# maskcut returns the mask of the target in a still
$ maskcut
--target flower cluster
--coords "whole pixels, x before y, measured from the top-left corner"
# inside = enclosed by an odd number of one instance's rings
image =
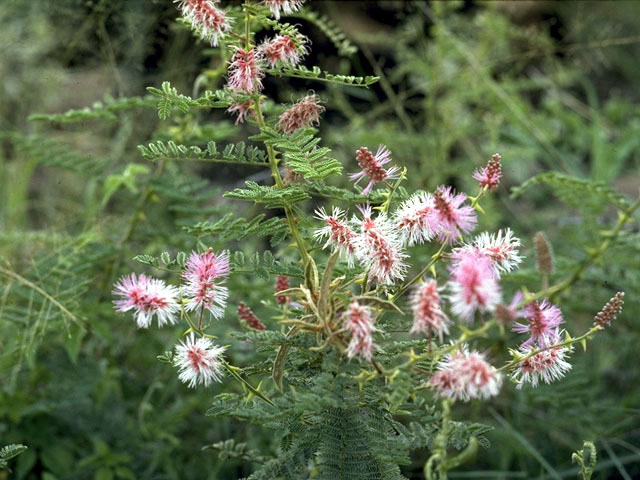
[[[451,187],[440,186],[434,194],[421,192],[406,200],[398,209],[395,214],[395,221],[398,228],[402,233],[404,242],[410,246],[416,244],[425,242],[437,237],[439,241],[451,243],[456,241],[461,233],[468,233],[475,228],[477,218],[473,207],[464,204],[468,196],[462,193],[455,193]]]
[[[344,323],[346,328],[351,334],[351,339],[347,349],[347,354],[350,359],[357,355],[366,360],[371,360],[374,347],[373,338],[373,334],[376,330],[373,323],[373,318],[371,310],[367,307],[361,305],[357,302],[353,302],[349,306],[348,310],[344,313]]]
[[[173,0],[178,3],[183,17],[192,24],[195,30],[199,32],[201,38],[210,42],[212,46],[217,46],[219,41],[231,28],[231,20],[223,10],[217,8],[215,5],[216,0]]]
[[[197,311],[201,322],[206,310],[215,319],[223,316],[229,291],[223,284],[230,271],[229,260],[226,252],[217,254],[211,249],[202,253],[193,252],[186,262],[182,277],[184,284],[179,288],[166,284],[163,280],[150,278],[143,274],[123,276],[114,286],[113,294],[119,298],[114,301],[116,311],[123,312],[133,311],[137,325],[141,328],[148,328],[151,324],[153,316],[157,316],[159,327],[177,322],[176,316],[183,310],[185,315],[193,311]],[[180,370],[179,379],[193,387],[200,383],[208,386],[212,380],[219,381],[222,375],[221,356],[224,348],[216,346],[207,338],[196,338],[192,335],[175,347],[174,363]]]
[[[495,190],[498,186],[502,177],[501,164],[501,156],[496,153],[492,157],[487,166],[474,172],[473,178],[478,181],[481,188],[485,188],[489,191]]]
[[[492,366],[486,360],[483,354],[473,351],[469,352],[467,347],[463,346],[460,350],[452,354],[448,354],[438,363],[438,371],[429,379],[429,385],[434,388],[438,395],[456,400],[468,401],[473,398],[487,399],[497,395],[502,384],[502,375]]]

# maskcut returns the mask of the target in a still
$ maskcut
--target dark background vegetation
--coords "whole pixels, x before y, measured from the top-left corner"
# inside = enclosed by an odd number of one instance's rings
[[[33,113],[58,113],[125,96],[146,96],[145,88],[169,80],[180,92],[191,95],[221,85],[222,79],[206,74],[218,66],[208,47],[174,22],[178,12],[169,0],[13,0],[0,3],[0,263],[0,412],[0,445],[23,442],[30,450],[16,459],[10,479],[136,479],[240,478],[252,472],[253,463],[201,447],[232,438],[268,455],[276,448],[268,434],[244,423],[204,418],[213,392],[233,385],[191,391],[178,382],[174,369],[154,358],[173,345],[180,332],[154,329],[139,332],[129,317],[113,313],[110,290],[114,280],[125,271],[142,271],[132,256],[196,248],[195,240],[180,227],[247,207],[221,199],[219,193],[250,176],[256,181],[269,180],[263,172],[185,163],[170,165],[162,172],[139,156],[135,146],[167,137],[186,144],[243,140],[251,132],[220,112],[198,113],[160,123],[153,108],[137,108],[78,123],[27,120]],[[396,162],[409,168],[409,187],[431,189],[444,182],[473,193],[471,173],[497,151],[503,155],[505,179],[499,192],[485,202],[484,229],[511,226],[524,242],[524,270],[508,278],[504,288],[510,293],[533,277],[532,236],[545,230],[556,253],[556,278],[562,278],[616,219],[606,196],[542,183],[511,199],[509,191],[537,173],[553,171],[607,184],[633,199],[637,195],[640,134],[639,82],[640,2],[332,2],[310,2],[340,26],[359,50],[345,59],[315,26],[297,19],[314,44],[306,64],[341,73],[381,76],[381,82],[368,89],[268,79],[265,90],[284,103],[313,88],[328,108],[320,128],[324,141],[350,172],[355,170],[353,151],[362,145],[388,144]],[[618,289],[627,291],[625,310],[613,327],[573,357],[574,370],[559,384],[517,391],[508,384],[496,400],[454,407],[454,416],[494,426],[490,446],[450,478],[577,478],[569,456],[587,440],[595,440],[601,456],[596,478],[629,479],[640,477],[640,383],[637,354],[640,335],[636,294],[640,281],[640,241],[635,224],[562,300],[568,328],[582,333],[600,308]],[[273,279],[234,276],[228,316],[213,329],[220,334],[240,327],[234,313],[238,301],[248,302],[269,324],[269,306],[259,302],[271,296]],[[257,358],[250,345],[236,344],[230,350],[231,361],[239,366]],[[404,471],[409,478],[420,478],[427,451],[422,451]],[[242,246],[249,253],[263,248],[263,240],[251,238]],[[232,247],[206,238],[214,248]]]

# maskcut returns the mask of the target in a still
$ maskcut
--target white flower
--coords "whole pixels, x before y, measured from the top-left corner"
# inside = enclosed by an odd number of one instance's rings
[[[226,348],[214,345],[210,339],[202,337],[196,339],[193,333],[186,338],[184,342],[180,342],[175,348],[174,365],[179,368],[179,378],[182,382],[187,383],[189,387],[193,388],[199,384],[204,384],[205,388],[213,381],[220,382],[223,375],[223,359],[222,354]]]

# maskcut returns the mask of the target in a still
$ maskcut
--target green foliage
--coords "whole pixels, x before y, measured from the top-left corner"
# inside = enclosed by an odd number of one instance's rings
[[[216,92],[206,91],[203,96],[195,99],[179,93],[176,88],[171,86],[170,82],[166,81],[162,83],[160,90],[154,87],[148,87],[147,90],[152,94],[160,98],[157,104],[158,117],[163,120],[168,119],[173,109],[176,108],[184,113],[188,113],[192,107],[209,108],[227,108],[231,103],[229,92],[222,90],[217,90]]]
[[[218,151],[216,143],[212,141],[208,142],[207,146],[204,150],[197,146],[191,146],[179,145],[171,141],[165,142],[159,141],[147,144],[148,146],[141,145],[137,146],[140,153],[146,160],[157,161],[163,159],[173,161],[184,161],[182,160],[218,163],[224,163],[245,165],[268,166],[268,162],[266,162],[266,152],[255,146],[246,146],[245,142],[240,142],[236,144],[229,144],[225,146],[222,152]]]
[[[191,226],[184,227],[185,231],[199,238],[206,236],[214,236],[221,241],[226,242],[233,240],[241,240],[250,236],[271,237],[270,242],[271,246],[275,246],[285,239],[289,232],[289,228],[285,219],[278,217],[273,217],[265,220],[266,214],[260,214],[254,217],[250,220],[237,216],[232,213],[228,213],[218,220],[214,222],[199,222]]]
[[[246,181],[247,190],[238,188],[224,194],[224,198],[231,198],[255,203],[265,204],[266,208],[272,208],[287,207],[310,198],[309,194],[304,191],[300,186],[289,186],[282,188],[277,188],[269,186],[259,185],[255,182],[251,181]]]
[[[379,77],[373,76],[367,76],[363,77],[350,75],[332,74],[315,66],[310,69],[303,66],[298,66],[294,67],[285,67],[266,70],[268,74],[280,77],[298,78],[302,79],[341,85],[364,87],[368,87],[378,82]]]
[[[515,199],[522,195],[533,186],[540,184],[545,184],[550,186],[558,197],[570,206],[577,208],[584,208],[590,211],[601,211],[609,204],[613,205],[622,210],[628,208],[630,204],[626,196],[619,193],[609,186],[601,182],[597,182],[590,180],[577,178],[555,172],[546,172],[531,178],[518,187],[512,188],[511,198]]]
[[[350,40],[343,30],[338,27],[330,18],[315,11],[309,8],[304,8],[292,15],[292,16],[306,20],[312,23],[321,30],[337,49],[339,55],[344,56],[350,56],[358,52],[357,48]]]
[[[592,475],[594,472],[597,462],[597,451],[595,445],[591,442],[585,441],[583,445],[583,449],[576,451],[578,452],[573,453],[571,459],[573,463],[578,463],[581,469],[581,473],[583,480],[590,480]]]
[[[86,107],[82,109],[72,109],[62,114],[34,114],[29,116],[28,120],[33,121],[42,121],[58,123],[71,123],[82,122],[92,120],[97,120],[118,121],[117,113],[140,108],[153,108],[157,103],[153,96],[122,98],[115,99],[107,95],[104,102],[96,102],[90,107]]]
[[[57,167],[76,172],[90,172],[94,174],[99,174],[105,171],[109,166],[109,159],[95,155],[83,154],[68,148],[64,143],[52,138],[47,138],[37,135],[31,135],[27,136],[16,132],[0,132],[0,139],[6,139],[20,152],[24,153],[36,164],[44,165],[52,167]]]
[[[269,128],[263,128],[260,135],[251,136],[251,140],[260,141],[281,151],[284,157],[286,166],[298,174],[311,181],[326,179],[330,175],[339,175],[342,171],[342,164],[337,160],[327,156],[332,152],[328,147],[318,146],[321,139],[314,136],[317,131],[313,129],[300,129],[291,135],[282,135]]]
[[[4,470],[8,469],[8,461],[13,458],[16,457],[28,449],[29,448],[25,446],[20,444],[11,444],[4,447],[0,449],[0,470]]]

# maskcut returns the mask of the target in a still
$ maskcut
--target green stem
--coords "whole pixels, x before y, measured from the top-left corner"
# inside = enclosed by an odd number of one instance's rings
[[[442,257],[447,244],[443,243],[438,251],[432,257],[431,261],[414,277],[408,282],[401,286],[396,293],[392,297],[391,301],[395,301],[405,293],[410,287],[421,279],[435,264]]]
[[[631,205],[620,213],[618,220],[612,231],[607,236],[599,246],[591,251],[587,258],[581,262],[579,266],[575,269],[569,277],[558,283],[542,290],[532,295],[527,296],[519,306],[520,307],[529,302],[543,298],[548,298],[559,294],[570,287],[580,279],[587,268],[600,258],[610,245],[616,240],[625,224],[629,221],[634,212],[640,207],[640,195],[637,200]]]
[[[224,361],[223,365],[231,375],[235,379],[255,395],[260,398],[271,406],[275,406],[275,404],[267,397],[245,380],[241,376],[235,372],[235,367],[232,366],[225,362]]]
[[[534,349],[525,356],[519,356],[498,369],[497,370],[498,372],[512,368],[521,363],[543,351],[572,345],[576,343],[581,342],[587,339],[596,332],[603,330],[603,327],[596,325],[589,330],[584,334],[578,337],[568,339],[564,341],[541,348]]]

